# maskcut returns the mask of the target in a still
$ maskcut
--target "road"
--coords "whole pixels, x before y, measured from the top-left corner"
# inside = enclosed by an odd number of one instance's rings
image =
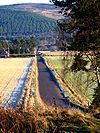
[[[83,111],[84,111],[84,108],[79,105],[76,104],[72,102],[67,98],[64,98],[59,88],[55,79],[51,73],[50,72],[43,59],[44,58],[40,58],[42,57],[38,54],[37,58],[38,60],[38,68],[39,78],[38,76],[39,84],[39,91],[41,98],[46,105],[54,106],[56,105],[58,107],[62,107],[60,108],[65,107],[63,108],[67,107],[71,108],[74,107],[72,108],[77,108]]]
[[[47,105],[54,106],[56,104],[57,106],[66,107],[67,105],[67,108],[69,104],[69,100],[66,102],[65,102],[60,90],[58,87],[56,82],[54,78],[49,71],[42,58],[40,58],[42,57],[38,55],[38,65],[39,79],[38,77],[39,81],[39,89],[41,98]]]

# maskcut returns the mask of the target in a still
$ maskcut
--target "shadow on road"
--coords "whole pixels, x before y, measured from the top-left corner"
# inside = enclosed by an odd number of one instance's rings
[[[38,55],[37,57],[38,61],[38,66],[39,78],[38,76],[39,84],[39,89],[41,98],[47,105],[60,107],[63,108],[61,107],[77,108],[83,111],[84,111],[84,108],[78,105],[73,103],[74,102],[71,102],[69,98],[63,96],[62,92],[61,92],[55,77],[54,76],[51,72],[49,68],[46,65],[45,60],[40,56],[42,55]]]

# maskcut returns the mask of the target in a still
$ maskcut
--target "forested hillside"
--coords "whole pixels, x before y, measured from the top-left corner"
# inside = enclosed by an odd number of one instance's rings
[[[36,13],[25,11],[11,9],[0,7],[0,36],[26,36],[35,35],[46,32],[50,32],[53,31],[56,25],[56,24],[55,20],[46,17],[38,14]]]
[[[25,10],[35,12],[39,14],[47,17],[52,18],[56,20],[63,18],[62,17],[62,15],[58,13],[59,9],[58,6],[56,9],[55,6],[52,4],[38,3],[24,3],[20,4],[16,4],[3,6],[3,8],[6,8],[13,9],[11,8],[16,9]]]

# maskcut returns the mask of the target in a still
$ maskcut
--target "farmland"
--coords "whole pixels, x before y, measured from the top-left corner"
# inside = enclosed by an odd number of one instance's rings
[[[3,106],[4,106],[4,105],[8,100],[11,96],[11,94],[14,90],[15,88],[19,86],[19,84],[22,85],[24,85],[22,80],[22,78],[24,78],[23,80],[25,80],[26,77],[24,77],[28,75],[25,75],[28,70],[29,65],[31,61],[31,58],[1,58],[0,61],[0,105]],[[16,96],[17,94],[16,98],[18,98],[17,92],[16,91],[18,90],[15,90]],[[20,96],[21,91],[19,94]]]
[[[39,79],[35,80],[36,77],[38,77],[38,75],[36,75],[35,66],[37,66],[34,58],[33,61],[33,66],[31,70],[33,72],[30,72],[31,62],[32,59],[30,58],[1,58],[0,61],[0,75],[3,75],[1,76],[0,77],[0,105],[4,107],[5,106],[7,106],[8,108],[8,102],[10,107],[16,107],[19,101],[20,105],[26,108],[29,106],[29,107],[34,104],[35,105],[34,97],[36,93],[36,95],[41,95],[34,89],[38,88],[38,84],[36,87],[35,85],[39,83],[38,82]],[[72,101],[76,103],[81,104],[84,106],[88,106],[92,101],[93,100],[94,88],[96,88],[95,77],[95,76],[92,71],[88,72],[82,71],[83,70],[76,72],[72,72],[70,68],[73,62],[73,56],[69,55],[69,57],[68,55],[65,61],[63,53],[56,52],[51,54],[55,54],[55,56],[45,56],[45,58],[50,67],[55,70],[56,74],[56,77],[59,81],[59,83],[63,86],[64,90],[69,96],[71,100]],[[27,77],[29,81],[29,82],[25,83]],[[90,67],[90,61],[87,66],[85,67]],[[62,79],[65,81],[63,82],[58,79]],[[75,92],[74,96],[70,94]],[[30,105],[27,104],[29,104],[29,98],[30,100]],[[57,77],[58,75],[59,73],[60,77]],[[69,91],[69,86],[71,90]],[[41,94],[42,96],[42,93],[40,89]],[[25,89],[24,87],[25,85],[26,87]],[[37,101],[41,101],[41,98],[40,100]],[[43,89],[45,87],[44,85]],[[31,95],[33,95],[34,93],[34,96]],[[60,55],[61,53],[61,57]],[[9,100],[10,98],[10,102]]]
[[[21,106],[21,108],[17,108],[14,106],[15,107],[9,109],[7,108],[5,109],[0,107],[0,121],[1,125],[0,130],[2,132],[26,132],[33,133],[34,131],[43,133],[44,132],[59,132],[57,131],[66,132],[74,131],[76,132],[80,132],[80,129],[85,132],[93,132],[100,131],[99,121],[90,114],[89,113],[85,113],[81,111],[74,108],[66,108],[68,109],[60,108],[45,108],[45,106],[39,109],[38,102],[41,104],[42,102],[40,98],[39,99],[40,95],[38,91],[39,87],[38,82],[39,79],[35,77],[39,77],[38,72],[39,65],[40,59],[39,62],[36,58],[32,57],[34,58],[1,58],[0,61],[0,74],[3,76],[0,76],[0,105],[3,105],[4,102],[8,103],[8,99],[9,95],[11,96],[10,98],[10,102],[14,103],[15,106],[17,104],[16,103],[11,101],[11,99],[14,101],[17,99]],[[60,74],[63,67],[62,62],[62,57],[52,57],[50,56],[46,58],[53,67],[54,69],[56,66],[56,70],[58,70]],[[20,90],[19,88],[20,79],[24,81],[26,77],[26,73],[28,74],[27,77],[27,82],[25,82],[25,86],[21,94],[19,92],[24,87],[20,87]],[[40,68],[41,73],[45,73],[47,72]],[[42,94],[45,94],[44,90]],[[14,95],[10,95],[13,92]],[[34,95],[36,95],[36,100],[34,96]],[[43,77],[41,81],[43,82]],[[19,93],[20,94],[20,95],[18,98]],[[48,75],[47,76],[50,78]],[[52,122],[52,127],[51,125]]]

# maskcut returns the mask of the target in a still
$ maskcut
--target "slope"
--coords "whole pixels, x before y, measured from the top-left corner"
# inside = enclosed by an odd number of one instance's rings
[[[55,20],[52,19],[32,12],[12,9],[10,9],[6,7],[4,8],[5,7],[0,7],[0,36],[26,36],[35,35],[37,36],[41,34],[39,33],[48,33],[54,31],[54,29],[56,25],[56,24]]]
[[[55,19],[55,20],[63,18],[62,17],[62,15],[58,13],[59,9],[58,7],[54,8],[56,7],[52,4],[38,3],[24,3],[20,4],[17,4],[2,6],[10,9],[14,8],[13,9],[28,10],[29,12],[29,10],[33,12],[35,12],[44,16],[48,16],[47,17]]]

